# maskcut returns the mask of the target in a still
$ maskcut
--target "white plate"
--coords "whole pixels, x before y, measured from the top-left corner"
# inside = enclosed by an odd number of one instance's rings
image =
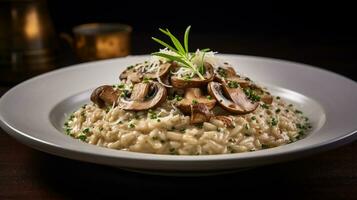
[[[293,159],[304,156],[344,144],[356,138],[357,118],[357,84],[351,80],[330,72],[302,64],[274,59],[235,55],[221,55],[221,57],[236,66],[238,71],[250,77],[259,83],[267,86],[274,95],[279,95],[284,99],[297,105],[310,119],[314,128],[306,138],[291,144],[275,148],[253,152],[222,155],[194,156],[156,155],[115,150],[94,146],[71,138],[63,133],[62,126],[65,117],[81,105],[89,101],[89,96],[92,89],[103,84],[113,84],[118,82],[118,76],[125,67],[146,60],[148,56],[132,56],[124,58],[81,64],[47,73],[24,82],[11,89],[0,99],[0,113],[1,127],[14,137],[23,143],[36,149],[63,157],[135,170],[146,170],[158,172],[190,172],[194,171],[207,172],[227,170],[236,170]]]

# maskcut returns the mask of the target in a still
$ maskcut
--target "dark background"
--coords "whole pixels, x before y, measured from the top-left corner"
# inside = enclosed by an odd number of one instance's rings
[[[69,4],[59,0],[52,0],[48,2],[51,16],[52,16],[57,32],[71,32],[72,27],[79,24],[93,22],[119,22],[128,24],[134,27],[132,46],[132,54],[143,54],[158,50],[159,46],[150,40],[151,36],[162,36],[157,29],[160,27],[169,29],[176,34],[181,35],[188,24],[192,25],[190,42],[192,49],[208,47],[222,53],[229,53],[255,55],[286,59],[310,64],[336,71],[352,78],[353,70],[356,65],[355,57],[357,50],[357,33],[355,29],[357,16],[353,4],[343,1],[326,2],[312,1],[287,1],[283,2],[269,1],[196,1],[147,1],[146,3],[133,1],[107,1],[103,0],[81,1],[73,1]]]

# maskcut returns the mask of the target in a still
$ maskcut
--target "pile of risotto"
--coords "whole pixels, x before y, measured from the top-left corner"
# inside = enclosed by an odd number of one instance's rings
[[[217,58],[216,53],[206,49],[189,52],[186,41],[181,45],[175,37],[167,30],[159,29],[170,37],[175,47],[170,46],[158,39],[152,38],[167,48],[153,54],[149,60],[130,66],[120,74],[118,84],[101,86],[95,89],[91,95],[91,103],[84,105],[68,117],[64,125],[65,134],[93,145],[114,149],[155,154],[188,155],[203,155],[236,153],[254,151],[284,145],[303,138],[311,127],[308,118],[292,104],[288,104],[281,97],[271,95],[267,89],[257,84],[248,77],[236,72],[236,67]],[[185,41],[187,40],[190,27],[185,31]]]

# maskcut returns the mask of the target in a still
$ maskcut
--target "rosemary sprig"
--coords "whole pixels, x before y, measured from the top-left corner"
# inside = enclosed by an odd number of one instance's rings
[[[158,52],[152,53],[152,55],[159,56],[167,59],[173,61],[180,63],[185,67],[190,68],[196,75],[202,79],[206,79],[203,76],[204,72],[204,68],[203,71],[204,66],[197,67],[194,63],[191,62],[192,57],[190,55],[188,44],[189,33],[190,31],[191,26],[187,26],[184,36],[184,47],[177,38],[167,29],[165,30],[160,28],[159,30],[170,38],[172,43],[174,47],[161,40],[154,37],[152,37],[153,40],[175,53],[175,55],[169,54],[162,52]],[[205,52],[210,50],[209,49],[205,49],[204,53]]]

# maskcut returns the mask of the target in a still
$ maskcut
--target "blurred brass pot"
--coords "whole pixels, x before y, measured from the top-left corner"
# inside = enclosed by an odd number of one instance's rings
[[[117,57],[121,57],[126,56],[130,54],[130,38],[132,30],[132,27],[128,25],[116,23],[91,23],[77,26],[73,28],[74,38],[73,45],[78,58],[82,61],[87,61],[105,59]]]
[[[54,67],[52,63],[55,58],[55,52],[58,44],[53,25],[48,13],[46,0],[2,0],[0,3],[0,70],[0,81],[4,82],[12,81],[14,82],[51,69]]]

